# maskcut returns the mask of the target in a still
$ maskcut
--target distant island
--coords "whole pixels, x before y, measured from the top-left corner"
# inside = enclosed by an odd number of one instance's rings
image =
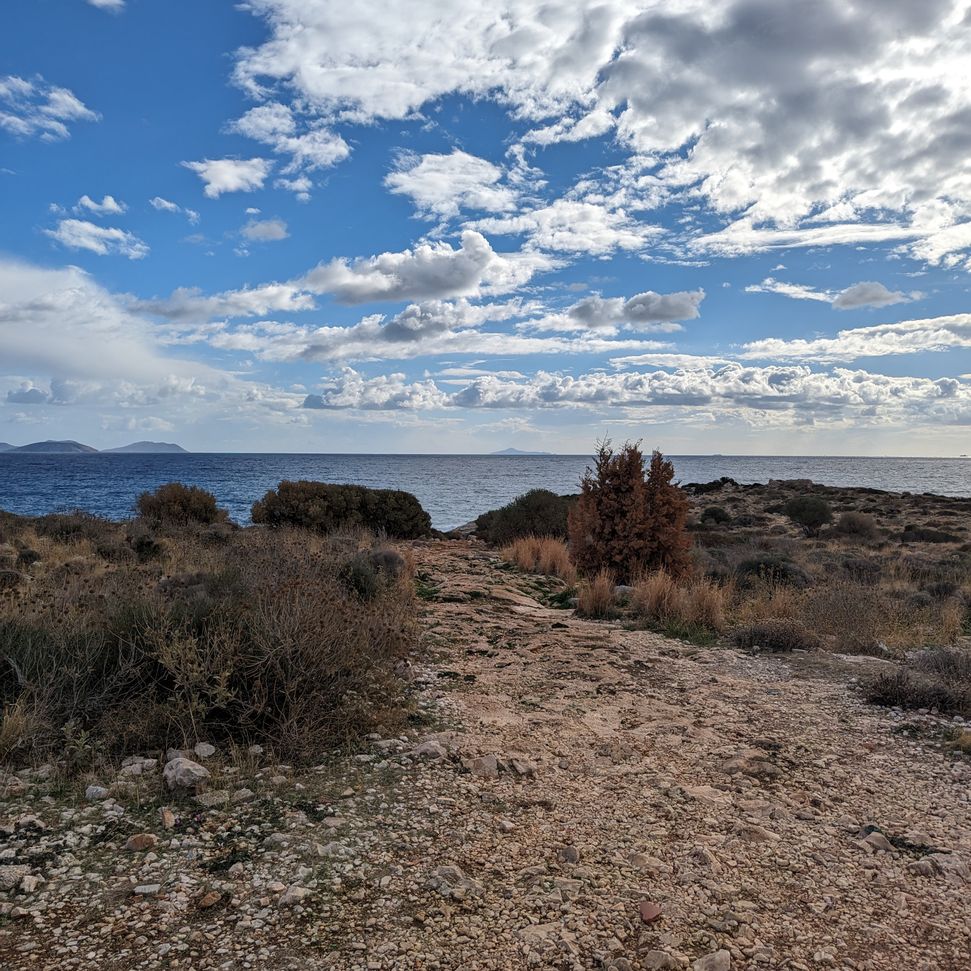
[[[71,440],[49,440],[20,446],[15,446],[0,442],[0,452],[13,453],[48,454],[99,454],[99,449]],[[101,450],[101,453],[178,453],[187,454],[187,450],[174,443],[141,441],[111,449]]]
[[[541,451],[531,451],[521,450],[514,448],[506,448],[489,454],[499,456],[548,456],[556,453]]]
[[[103,450],[103,451],[113,453],[178,453],[187,454],[187,450],[175,443],[144,441],[140,441],[123,446],[115,448]]]

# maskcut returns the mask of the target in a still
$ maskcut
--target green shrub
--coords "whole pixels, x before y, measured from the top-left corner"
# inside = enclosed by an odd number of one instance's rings
[[[784,509],[787,516],[795,523],[800,526],[808,537],[818,536],[821,528],[832,521],[832,512],[828,503],[820,497],[804,495],[795,497],[786,502]]]
[[[482,514],[476,520],[476,536],[494,545],[504,545],[528,536],[545,537],[565,539],[567,535],[568,510],[575,501],[575,497],[558,495],[546,489],[534,489],[520,496],[505,506]]]
[[[23,519],[23,523],[29,523],[37,535],[61,542],[72,542],[82,540],[89,540],[96,543],[111,535],[116,527],[111,521],[82,510],[74,510],[69,512],[47,514],[31,519]]]
[[[927,527],[911,524],[907,524],[900,536],[901,542],[954,543],[961,543],[961,538],[953,534]]]
[[[700,519],[702,523],[723,524],[730,522],[732,518],[730,514],[722,506],[710,506],[705,508],[701,514]]]
[[[145,519],[157,525],[173,526],[206,525],[223,522],[229,517],[227,511],[219,507],[213,494],[197,486],[189,486],[176,482],[161,485],[154,493],[144,492],[137,498],[136,507],[139,514]]]
[[[347,529],[365,528],[401,539],[421,538],[431,534],[431,520],[415,496],[400,490],[373,489],[358,485],[338,485],[304,480],[286,481],[279,482],[277,489],[268,491],[252,508],[252,522],[272,527],[293,526],[324,533]]]

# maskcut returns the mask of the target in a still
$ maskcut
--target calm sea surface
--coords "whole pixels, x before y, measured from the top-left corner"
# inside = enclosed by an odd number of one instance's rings
[[[136,495],[173,479],[212,491],[237,521],[247,522],[252,502],[283,479],[306,479],[400,489],[414,493],[428,510],[436,527],[446,529],[468,522],[482,512],[504,504],[529,489],[543,487],[561,493],[576,492],[578,480],[589,460],[589,456],[351,455],[281,454],[119,454],[51,455],[0,453],[0,509],[28,515],[79,508],[113,518],[130,515]],[[971,496],[971,459],[712,456],[672,456],[678,475],[683,482],[706,481],[725,475],[744,483],[763,482],[771,478],[810,478],[823,484],[873,487],[888,490]]]

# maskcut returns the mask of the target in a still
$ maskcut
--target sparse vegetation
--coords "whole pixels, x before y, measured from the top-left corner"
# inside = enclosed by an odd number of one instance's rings
[[[820,645],[819,638],[796,618],[770,617],[762,620],[740,626],[733,631],[732,640],[738,646],[746,650],[776,652],[809,651],[817,649]]]
[[[841,514],[834,526],[834,531],[843,536],[849,536],[871,541],[879,538],[879,530],[874,517],[866,513],[850,511]]]
[[[577,613],[583,616],[596,619],[607,619],[617,616],[618,612],[615,594],[616,585],[614,577],[606,570],[601,570],[588,579],[581,581],[577,594]]]
[[[277,489],[268,491],[252,508],[252,522],[274,528],[287,527],[301,527],[325,534],[340,530],[366,529],[398,539],[412,539],[431,535],[431,519],[414,495],[400,490],[372,489],[357,485],[338,485],[304,480],[286,481],[279,482]]]
[[[727,613],[731,593],[730,588],[719,585],[705,578],[695,578],[681,585],[665,571],[658,571],[648,575],[636,583],[631,596],[631,605],[634,615],[663,626],[675,623],[692,627],[699,627],[716,634],[724,631],[727,625]]]
[[[893,671],[883,673],[869,680],[864,687],[865,696],[875,704],[911,709],[933,709],[943,715],[971,718],[971,650],[963,648],[928,650],[915,654]]]
[[[704,509],[701,514],[700,519],[702,523],[719,525],[731,522],[732,517],[722,506],[709,506]]]
[[[32,521],[23,520],[12,540],[41,547],[46,571],[0,596],[0,747],[7,758],[24,759],[64,749],[66,737],[84,737],[90,751],[108,755],[178,746],[206,737],[226,742],[261,741],[289,760],[310,759],[371,729],[398,730],[406,713],[402,686],[394,669],[415,641],[415,611],[408,573],[383,566],[392,550],[371,554],[367,535],[322,537],[295,530],[243,530],[217,541],[195,529],[170,535],[156,556],[119,561],[99,557],[91,538],[76,538],[64,545],[38,536]],[[125,544],[125,524],[103,525],[100,545]]]

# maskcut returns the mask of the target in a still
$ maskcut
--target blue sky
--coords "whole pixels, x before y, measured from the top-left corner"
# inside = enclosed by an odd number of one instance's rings
[[[695,2],[455,2],[446,20],[433,0],[348,4],[325,0],[7,0],[0,22],[0,442],[73,437],[103,448],[140,438],[174,440],[198,450],[479,452],[508,446],[585,453],[604,432],[676,453],[960,454],[967,451],[971,409],[971,200],[968,0],[840,0]]]

